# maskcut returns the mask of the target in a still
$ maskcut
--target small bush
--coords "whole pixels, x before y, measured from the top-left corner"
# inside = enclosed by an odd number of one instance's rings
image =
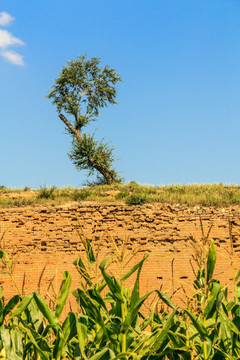
[[[122,191],[118,193],[115,197],[117,199],[122,199],[127,197],[128,195],[128,193],[124,191]]]
[[[31,190],[31,187],[25,186],[23,190],[25,192],[27,192]]]
[[[147,201],[147,196],[145,194],[141,194],[141,193],[139,194],[133,194],[128,197],[127,196],[126,203],[126,204],[131,205],[141,205],[146,203]]]
[[[75,201],[84,200],[90,196],[91,196],[91,191],[90,191],[86,189],[81,189],[83,190],[75,190],[72,195],[73,200]]]
[[[40,186],[40,188],[39,193],[37,197],[40,199],[55,199],[56,197],[56,192],[55,194],[56,187],[54,186],[48,187],[44,186]]]

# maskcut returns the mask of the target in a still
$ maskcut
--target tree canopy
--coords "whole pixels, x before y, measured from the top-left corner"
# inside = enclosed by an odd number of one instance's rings
[[[66,66],[63,67],[60,73],[47,97],[52,100],[52,104],[56,106],[59,117],[65,125],[68,132],[72,137],[72,145],[70,153],[68,154],[75,166],[79,169],[88,170],[89,176],[96,172],[98,175],[98,181],[109,184],[121,181],[116,171],[113,167],[114,159],[113,152],[113,148],[106,143],[96,140],[94,136],[86,132],[82,132],[82,128],[86,126],[91,121],[95,121],[99,114],[99,110],[109,104],[116,104],[116,85],[121,79],[118,73],[107,65],[103,67],[100,66],[101,60],[95,57],[87,60],[86,53],[75,60],[68,61]]]

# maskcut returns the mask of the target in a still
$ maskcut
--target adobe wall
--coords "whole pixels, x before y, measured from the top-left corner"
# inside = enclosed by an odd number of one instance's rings
[[[43,294],[53,298],[56,290],[60,285],[62,274],[65,270],[69,270],[73,279],[72,289],[77,288],[79,281],[79,275],[72,263],[79,256],[84,256],[83,247],[76,230],[82,228],[86,237],[90,239],[95,250],[98,254],[99,261],[109,254],[113,254],[113,238],[120,249],[123,239],[126,247],[124,262],[128,263],[126,269],[141,259],[143,255],[147,253],[154,255],[148,258],[143,268],[141,285],[143,291],[161,288],[170,295],[178,289],[177,298],[184,298],[184,293],[190,293],[192,288],[193,270],[197,268],[194,256],[203,249],[201,243],[202,235],[200,223],[201,217],[205,236],[212,225],[210,236],[215,240],[218,252],[217,265],[215,274],[224,284],[233,285],[233,272],[231,250],[231,244],[229,234],[229,218],[232,224],[232,232],[236,267],[240,269],[240,208],[217,209],[212,207],[207,208],[164,205],[160,204],[137,206],[129,206],[122,203],[98,203],[84,202],[80,203],[72,202],[64,205],[0,209],[0,225],[1,233],[7,230],[2,241],[2,248],[8,252],[13,260],[13,275],[21,292],[26,293],[39,290]],[[14,285],[6,271],[2,269],[0,279],[0,285],[4,285],[4,293],[8,297],[16,292]],[[116,266],[115,270],[120,274],[120,268]]]

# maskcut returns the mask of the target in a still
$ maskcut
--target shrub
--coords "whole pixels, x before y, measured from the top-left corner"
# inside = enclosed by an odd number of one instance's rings
[[[133,194],[127,197],[126,202],[126,204],[131,205],[142,205],[146,203],[147,201],[147,196],[144,194],[140,193],[138,194]]]
[[[90,191],[86,189],[81,189],[83,190],[75,190],[72,195],[73,200],[75,201],[84,200],[89,197],[91,196],[91,191]]]
[[[124,191],[122,191],[118,193],[115,197],[117,199],[122,199],[127,197],[128,195],[128,193]]]
[[[31,190],[31,187],[25,186],[23,190],[25,192],[27,192]]]
[[[40,199],[55,199],[56,195],[55,191],[56,189],[56,187],[54,186],[48,187],[44,186],[40,186],[40,188],[39,193],[37,197]]]

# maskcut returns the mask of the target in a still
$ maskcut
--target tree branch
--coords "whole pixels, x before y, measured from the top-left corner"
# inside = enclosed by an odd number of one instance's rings
[[[63,114],[59,114],[59,117],[68,128],[75,136],[78,142],[80,143],[82,142],[82,138],[80,132],[80,130],[75,129],[72,125],[66,118]]]

